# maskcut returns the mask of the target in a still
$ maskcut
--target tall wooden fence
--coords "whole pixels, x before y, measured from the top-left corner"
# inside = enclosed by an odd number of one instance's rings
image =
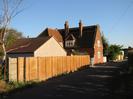
[[[9,58],[9,80],[12,81],[26,81],[41,80],[45,80],[52,77],[65,73],[73,72],[77,70],[77,69],[90,64],[90,57],[86,55],[84,56],[66,56],[50,57],[31,57],[23,58],[25,57],[13,58]]]

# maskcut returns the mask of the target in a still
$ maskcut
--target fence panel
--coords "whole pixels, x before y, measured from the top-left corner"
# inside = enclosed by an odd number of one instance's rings
[[[85,66],[83,65],[88,65],[90,62],[90,57],[88,56],[60,56],[56,57],[31,57],[23,58],[25,57],[17,58],[9,58],[9,80],[17,81],[22,81],[39,80],[45,80],[52,77],[65,73],[73,72],[77,70],[79,68]]]
[[[38,79],[37,76],[38,75],[37,70],[38,70],[37,65],[37,58],[32,57],[29,59],[30,63],[30,80],[37,80]]]
[[[24,57],[19,57],[17,61],[18,61],[18,81],[22,82],[23,80],[24,82]]]
[[[58,61],[56,56],[54,59],[53,57],[53,62],[54,66],[53,64],[53,69],[54,73],[53,71],[54,76],[57,76],[58,72],[57,74],[57,66],[58,62],[57,64]]]
[[[39,80],[45,80],[46,78],[46,73],[45,75],[46,71],[46,67],[45,69],[46,65],[45,62],[45,58],[40,58],[39,56],[38,61],[38,74]]]
[[[29,58],[26,58],[25,61],[25,81],[29,81],[30,79],[30,74],[28,73],[30,73],[29,69],[30,71],[29,62]]]
[[[67,68],[66,64],[67,62],[66,61],[66,57],[64,55],[62,58],[62,72],[65,73],[67,72]]]
[[[51,66],[52,68],[51,62],[52,64],[51,59],[51,57],[46,57],[46,61],[45,59],[46,65],[46,77],[47,79],[52,77],[52,69]]]

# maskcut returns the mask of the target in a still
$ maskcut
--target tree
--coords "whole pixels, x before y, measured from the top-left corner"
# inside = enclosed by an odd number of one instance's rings
[[[6,53],[5,43],[5,39],[7,32],[7,30],[12,19],[22,11],[23,10],[20,10],[18,9],[23,0],[1,0],[0,3],[1,4],[3,5],[0,5],[0,9],[1,7],[0,12],[0,29],[2,29],[0,32],[0,44],[2,47],[4,54],[3,52],[3,57],[2,61],[3,59],[2,66],[3,68],[4,66],[4,78],[6,81],[7,70],[7,66],[5,65]]]
[[[5,36],[5,40],[4,44],[5,42],[5,47],[8,48],[11,46],[12,46],[12,45],[17,39],[22,38],[23,38],[23,36],[21,32],[19,32],[16,30],[12,28],[8,29],[7,28],[7,32]],[[0,58],[1,60],[4,54],[2,46],[0,46]],[[2,30],[3,29],[0,29],[0,33]]]
[[[109,44],[107,39],[102,32],[102,36],[100,37],[102,37],[103,49],[103,55],[106,56],[107,56],[107,60],[109,61],[110,60],[115,60],[118,55],[121,54],[121,50],[123,46],[122,45],[118,45],[114,44],[113,46],[113,44],[111,45]]]
[[[23,37],[22,33],[17,31],[17,30],[10,28],[12,29],[8,29],[7,32],[6,36],[5,37],[5,47],[7,48],[11,46],[17,39],[23,38]]]
[[[111,60],[115,60],[118,55],[121,54],[121,50],[123,46],[122,45],[118,45],[114,44],[115,45],[110,45],[108,51],[109,49],[109,55],[108,53],[109,57],[107,57]]]
[[[0,1],[3,2],[1,4],[3,5],[0,5],[1,7],[0,12],[1,10],[0,15],[0,29],[1,27],[0,36],[0,43],[2,46],[4,53],[3,61],[4,59],[5,61],[6,57],[5,43],[5,39],[7,32],[8,27],[12,19],[22,11],[23,10],[20,10],[18,9],[23,0],[4,0]]]

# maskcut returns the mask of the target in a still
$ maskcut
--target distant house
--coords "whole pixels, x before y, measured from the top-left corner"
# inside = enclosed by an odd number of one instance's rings
[[[17,57],[37,57],[52,56],[66,56],[67,54],[65,50],[63,48],[58,42],[59,41],[55,41],[57,40],[53,38],[55,37],[44,37],[42,38],[30,38],[18,39],[15,44],[11,47],[7,49],[7,56],[10,57],[14,57],[12,58]]]
[[[103,46],[101,36],[100,29],[99,25],[85,26],[84,27],[82,21],[79,22],[79,27],[69,28],[69,25],[67,20],[64,25],[64,29],[54,29],[51,31],[48,30],[50,29],[43,30],[46,32],[42,32],[38,37],[42,37],[49,36],[45,34],[52,34],[52,36],[53,36],[57,39],[62,38],[62,40],[60,40],[60,43],[63,44],[64,49],[66,50],[68,55],[72,55],[74,51],[77,51],[81,53],[87,52],[87,54],[91,56],[91,58],[94,62],[95,63],[102,63],[103,61]]]

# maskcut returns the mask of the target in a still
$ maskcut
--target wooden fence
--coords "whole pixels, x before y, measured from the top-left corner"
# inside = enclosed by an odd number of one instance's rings
[[[25,57],[13,58],[9,58],[9,65],[8,63],[9,69],[9,81],[20,81],[18,82],[28,81],[39,80],[39,81],[48,79],[49,78],[66,73],[73,72],[82,67],[90,64],[90,57],[86,55],[82,56],[66,56],[50,57],[31,57],[23,58]]]

